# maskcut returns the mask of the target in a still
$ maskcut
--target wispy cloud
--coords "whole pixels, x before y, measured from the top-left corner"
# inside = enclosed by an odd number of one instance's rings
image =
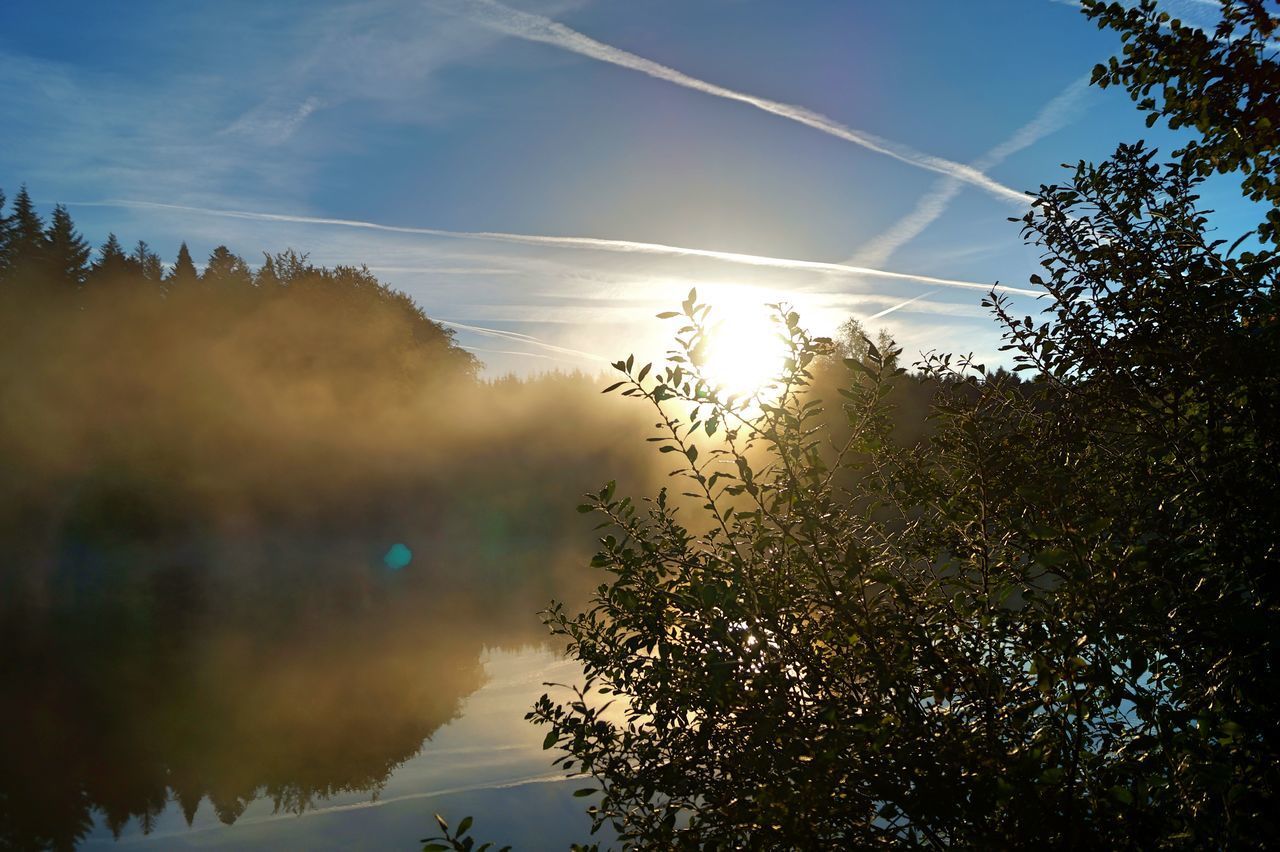
[[[946,177],[935,183],[908,214],[869,241],[848,259],[847,263],[877,265],[886,262],[900,247],[914,239],[943,214],[965,184],[953,177]],[[1074,121],[1081,114],[1090,79],[1086,76],[1076,80],[1046,104],[1032,120],[1020,128],[1010,137],[986,153],[971,165],[982,172],[993,168],[1014,154],[1025,149]]]
[[[153,84],[105,71],[93,73],[66,63],[12,53],[0,46],[0,148],[5,151],[0,170],[29,183],[37,195],[72,193],[75,187],[113,188],[117,192],[128,186],[148,186],[171,197],[190,199],[192,186],[198,186],[200,199],[207,202],[243,188],[254,198],[263,188],[298,180],[298,162],[263,162],[250,154],[251,140],[235,135],[218,136],[212,114],[222,109],[228,96],[205,76],[176,72],[171,80]],[[181,98],[171,90],[181,88]]]
[[[265,102],[247,111],[222,131],[224,134],[244,136],[268,144],[280,144],[290,138],[299,126],[313,113],[324,105],[323,101],[315,96],[310,96],[291,108],[274,102]]]
[[[759,97],[705,81],[611,45],[598,41],[547,17],[514,9],[492,0],[441,0],[435,4],[440,8],[454,10],[497,31],[527,40],[547,44],[597,60],[633,70],[670,83],[713,96],[747,104],[761,110],[804,125],[916,167],[939,173],[980,188],[1003,200],[1026,206],[1029,195],[992,179],[977,168],[915,150],[909,146],[849,127],[821,114],[803,107]]]
[[[0,36],[0,182],[29,182],[34,192],[49,198],[67,197],[90,186],[94,195],[134,193],[142,186],[188,202],[218,204],[231,197],[278,200],[298,198],[301,188],[322,184],[331,157],[361,144],[393,122],[398,126],[435,125],[476,108],[472,98],[439,82],[442,70],[475,61],[505,36],[461,17],[443,15],[415,0],[330,0],[307,5],[307,14],[284,16],[274,3],[176,4],[162,16],[174,33],[200,33],[201,48],[178,58],[146,35],[155,24],[140,4],[124,4],[117,14],[131,32],[107,36],[147,71],[125,73],[69,56],[50,58],[43,49],[30,54]],[[300,133],[323,112],[345,116],[358,109],[361,121],[343,126],[343,133]],[[575,6],[579,0],[536,0],[553,15]]]
[[[1007,293],[1034,296],[1040,295],[1039,291],[1002,285],[879,269],[865,266],[748,254],[637,241],[584,237],[535,235],[500,232],[457,231],[433,228],[389,225],[358,220],[207,208],[138,200],[115,199],[89,202],[67,202],[70,207],[111,207],[177,211],[246,220],[330,226],[446,238],[483,240],[537,246],[641,254],[704,258],[742,265],[823,272],[931,284],[950,287],[988,291],[993,287]]]

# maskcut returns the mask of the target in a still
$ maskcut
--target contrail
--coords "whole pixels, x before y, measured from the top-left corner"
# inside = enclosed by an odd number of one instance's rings
[[[938,291],[934,290],[919,295],[898,303],[882,310],[881,311],[866,318],[866,321],[872,321],[894,312],[919,300],[935,294]]]
[[[440,321],[463,329],[480,333],[503,337],[522,342],[537,344],[543,343],[539,339],[530,335],[512,331],[479,326],[468,325],[451,321]]]
[[[804,125],[916,167],[940,173],[980,188],[1003,200],[1026,206],[1032,196],[993,180],[977,168],[918,151],[908,146],[847,126],[807,108],[759,97],[704,81],[640,56],[598,41],[549,18],[513,9],[493,0],[445,0],[435,5],[449,8],[486,26],[515,37],[547,44],[597,60],[640,72],[655,78],[710,95],[747,104],[761,110]]]
[[[990,292],[993,288],[1007,293],[1031,296],[1042,295],[1039,291],[1002,285],[884,270],[863,266],[719,251],[645,242],[597,238],[532,235],[497,232],[473,232],[390,225],[353,220],[206,208],[147,201],[116,199],[96,202],[68,202],[68,206],[133,208],[177,211],[239,219],[342,227],[447,238],[483,240],[536,246],[683,257],[698,257],[745,265],[796,270],[806,270],[907,281]]]
[[[473,275],[504,275],[517,274],[517,271],[510,268],[473,266],[472,267],[388,266],[367,266],[368,270],[375,273],[402,274]]]
[[[873,238],[847,261],[848,263],[878,265],[884,263],[898,248],[914,239],[945,212],[950,203],[958,194],[963,184],[956,177],[948,177],[938,181],[920,200],[912,211],[882,233]],[[1075,119],[1082,101],[1089,88],[1089,77],[1085,76],[1076,80],[1044,106],[1032,120],[1020,128],[1007,140],[993,148],[972,164],[975,169],[984,171],[994,167],[1015,153],[1028,147],[1065,126]]]
[[[489,354],[499,354],[519,356],[529,358],[537,358],[551,360],[569,360],[556,358],[555,356],[514,350],[507,350],[478,347],[463,345],[459,344],[460,347],[468,351]]]
[[[238,819],[235,825],[243,827],[351,811],[379,808],[392,804],[479,791],[510,789],[528,785],[563,782],[574,779],[560,772],[542,775],[436,789],[349,803],[314,807],[295,813],[277,811],[267,815]],[[219,822],[213,824],[166,831],[146,833],[117,840],[118,845],[131,845],[171,837],[189,836],[193,834],[234,830],[232,825]]]
[[[531,336],[503,330],[471,325],[449,320],[433,319],[437,323],[470,332],[540,347],[548,350],[585,359],[608,363],[609,359],[597,354],[547,343]]]

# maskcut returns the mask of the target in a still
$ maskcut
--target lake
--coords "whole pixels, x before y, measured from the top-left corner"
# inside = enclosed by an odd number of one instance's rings
[[[434,829],[433,811],[455,821],[468,814],[477,816],[479,836],[526,849],[566,849],[572,840],[581,840],[590,831],[582,800],[571,797],[572,790],[582,786],[550,770],[550,754],[541,748],[543,733],[520,717],[544,690],[543,681],[573,678],[577,666],[549,649],[530,648],[512,651],[486,651],[482,661],[486,683],[462,702],[459,717],[443,725],[424,743],[420,751],[395,768],[376,791],[352,791],[317,800],[300,813],[280,812],[268,797],[256,798],[232,824],[223,823],[208,800],[201,803],[189,827],[178,802],[171,802],[153,821],[147,834],[136,818],[125,825],[118,842],[99,815],[80,849],[417,849],[419,840]]]
[[[478,837],[527,849],[563,849],[588,835],[585,802],[570,795],[583,784],[554,773],[541,730],[522,718],[550,681],[572,682],[580,671],[549,644],[536,613],[551,598],[582,594],[568,578],[587,561],[557,533],[547,540],[480,540],[471,555],[422,535],[393,538],[377,530],[320,538],[314,529],[265,532],[257,525],[233,535],[128,535],[61,533],[53,540],[12,547],[22,571],[9,570],[1,632],[6,653],[0,673],[0,845],[6,848],[161,849],[414,849],[435,830],[434,811],[453,821],[473,814]]]

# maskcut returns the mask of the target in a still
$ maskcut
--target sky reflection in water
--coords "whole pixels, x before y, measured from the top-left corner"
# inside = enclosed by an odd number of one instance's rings
[[[446,560],[402,542],[382,553],[373,535],[304,545],[286,536],[166,544],[70,536],[33,562],[47,566],[46,599],[6,611],[0,625],[9,658],[0,673],[0,846],[108,848],[409,849],[433,829],[432,812],[475,816],[485,838],[529,848],[563,848],[589,828],[572,782],[557,781],[539,730],[522,719],[547,680],[574,680],[574,666],[544,644],[545,631],[534,614],[558,588],[551,553],[538,548],[523,555],[548,567],[504,577],[513,555],[489,541],[490,559]]]

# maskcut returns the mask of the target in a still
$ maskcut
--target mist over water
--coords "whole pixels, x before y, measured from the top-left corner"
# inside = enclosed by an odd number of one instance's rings
[[[380,517],[375,500],[356,501],[349,523],[297,521],[269,528],[267,518],[242,513],[218,527],[188,516],[156,518],[124,492],[94,493],[86,486],[43,541],[11,544],[6,574],[21,577],[25,598],[7,597],[1,631],[6,663],[0,675],[0,748],[6,763],[0,795],[0,832],[14,848],[71,847],[96,824],[114,834],[152,830],[168,812],[233,824],[259,799],[269,800],[272,812],[294,814],[329,805],[338,797],[366,802],[432,737],[462,714],[465,701],[488,682],[484,659],[503,652],[530,666],[555,665],[536,614],[552,597],[582,600],[591,538],[569,501],[547,482],[547,505],[532,503],[533,487],[488,496],[473,486],[416,517],[400,500]],[[491,725],[538,737],[520,717],[542,686],[535,676]],[[428,785],[436,790],[466,787],[471,776],[463,766]],[[550,769],[539,750],[539,775]]]
[[[7,402],[0,417],[0,637],[4,650],[0,678],[0,847],[66,849],[101,843],[176,845],[411,847],[429,826],[433,795],[506,797],[509,815],[571,808],[523,714],[561,664],[536,614],[555,597],[576,606],[599,580],[587,567],[593,548],[592,521],[574,512],[582,494],[611,478],[647,490],[655,473],[642,460],[644,413],[599,397],[599,381],[579,375],[481,382],[444,332],[401,302],[303,286],[283,294],[192,291],[164,297],[122,287],[70,300],[8,292],[0,320],[0,387]]]
[[[312,540],[262,537],[161,550],[128,543],[69,542],[54,576],[54,599],[43,612],[6,612],[4,635],[7,661],[0,687],[0,748],[6,756],[0,812],[5,837],[13,847],[70,847],[96,823],[114,833],[149,831],[167,810],[232,824],[259,798],[269,799],[273,812],[296,814],[327,805],[337,796],[367,800],[443,726],[459,717],[465,700],[488,681],[482,659],[493,649],[528,649],[542,642],[535,592],[516,586],[482,589],[483,571],[468,579],[465,565],[421,563],[393,571],[381,564],[374,539]],[[518,712],[504,722],[514,729],[522,725]],[[462,773],[450,786],[466,786]]]
[[[619,494],[652,495],[667,483],[672,464],[645,442],[656,415],[648,406],[599,393],[608,380],[579,374],[481,380],[477,362],[411,301],[358,268],[321,269],[286,251],[254,271],[226,250],[215,250],[203,274],[180,264],[161,276],[159,259],[140,248],[71,279],[38,255],[0,280],[0,616],[0,846],[25,849],[128,845],[254,848],[409,848],[429,829],[431,810],[484,814],[487,837],[526,848],[561,847],[585,835],[583,805],[554,771],[538,730],[522,718],[549,682],[576,682],[579,674],[549,646],[537,613],[556,598],[575,611],[607,576],[588,567],[596,547],[595,518],[574,511],[585,493],[616,479]]]

